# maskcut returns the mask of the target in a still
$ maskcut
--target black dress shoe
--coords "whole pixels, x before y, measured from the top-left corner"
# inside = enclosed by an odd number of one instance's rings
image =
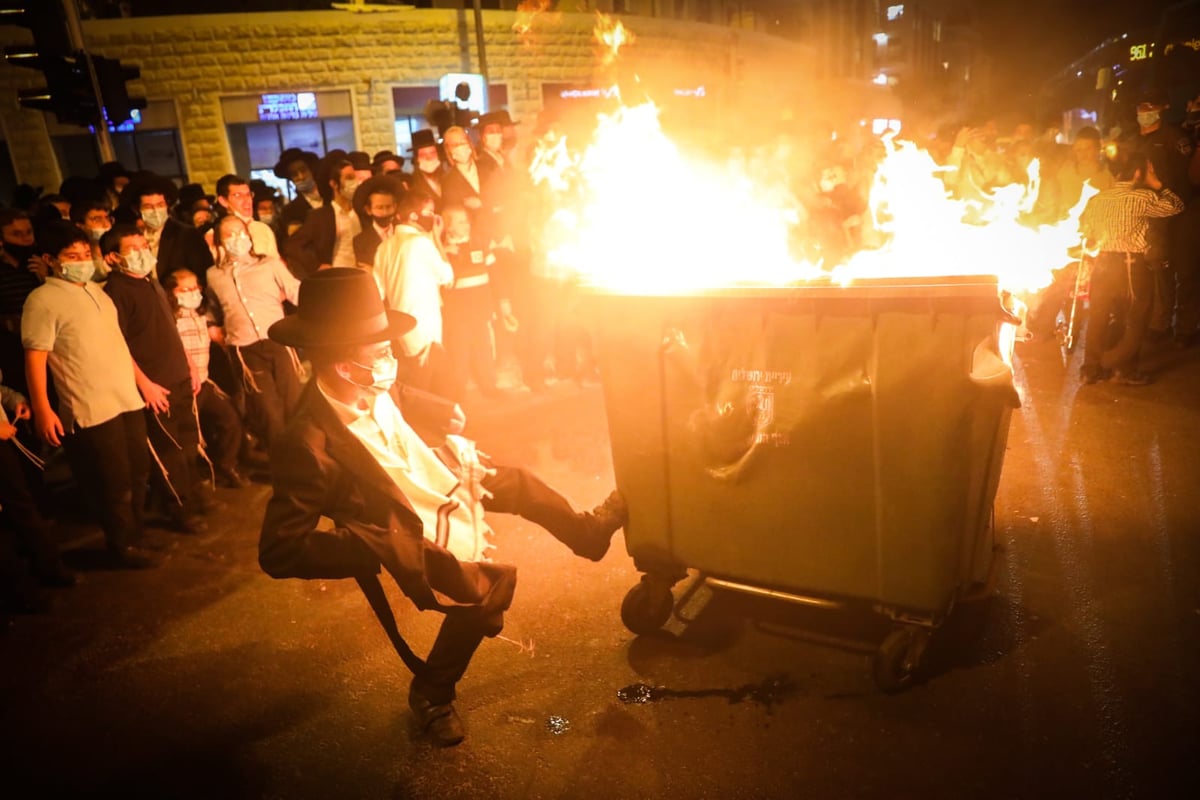
[[[217,484],[223,487],[237,489],[246,488],[252,485],[250,480],[235,467],[219,469],[217,472]]]
[[[586,515],[588,519],[588,534],[585,541],[572,548],[576,554],[594,561],[601,561],[610,547],[612,537],[616,531],[624,527],[628,520],[628,511],[626,503],[618,492],[614,490],[603,502]]]
[[[157,566],[158,559],[145,549],[129,546],[112,551],[113,562],[116,567],[122,569],[145,569]]]
[[[455,746],[464,740],[465,732],[463,724],[452,703],[434,704],[413,687],[409,688],[408,702],[417,722],[418,728],[427,735],[436,746],[443,747]]]

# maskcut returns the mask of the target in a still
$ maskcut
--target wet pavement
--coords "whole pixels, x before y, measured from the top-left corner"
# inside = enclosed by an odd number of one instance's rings
[[[995,510],[999,565],[993,597],[960,608],[931,642],[921,680],[906,693],[882,695],[871,682],[868,649],[888,631],[879,622],[700,588],[658,636],[634,637],[619,621],[621,600],[638,577],[619,537],[601,564],[581,561],[529,522],[495,516],[500,557],[520,565],[519,589],[502,637],[484,642],[459,690],[469,738],[458,748],[437,751],[415,735],[406,706],[407,676],[353,581],[272,581],[256,568],[256,536],[267,487],[219,492],[228,507],[210,533],[195,538],[151,532],[166,561],[155,571],[119,574],[96,568],[98,537],[72,528],[69,561],[85,573],[80,587],[58,592],[50,615],[16,618],[0,637],[1,797],[342,798],[869,798],[1200,797],[1195,763],[1200,733],[1200,352],[1157,349],[1145,365],[1159,376],[1151,387],[1082,386],[1053,345],[1028,344],[1018,350],[1018,385],[1025,404],[1014,416]],[[543,395],[524,394],[470,409],[470,432],[496,460],[528,465],[582,506],[600,502],[612,486],[612,470],[600,388],[562,384]],[[414,613],[390,586],[402,629],[420,652],[430,645],[439,617]],[[868,642],[864,649],[828,647],[829,638]]]

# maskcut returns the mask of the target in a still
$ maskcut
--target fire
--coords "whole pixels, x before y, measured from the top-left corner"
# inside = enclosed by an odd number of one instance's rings
[[[602,65],[607,66],[613,63],[618,56],[620,50],[624,45],[633,43],[635,39],[632,33],[628,31],[620,20],[615,20],[610,16],[597,12],[597,24],[594,30],[594,34],[598,41],[607,48],[602,55]]]
[[[552,4],[552,0],[522,0],[516,7],[516,19],[512,27],[513,32],[523,36],[531,32],[535,20],[538,16],[548,12]]]
[[[546,226],[542,242],[549,270],[618,292],[632,294],[683,293],[730,286],[781,286],[821,280],[845,285],[860,279],[994,274],[1002,291],[1014,294],[1031,293],[1050,285],[1055,271],[1078,259],[1080,213],[1095,191],[1090,185],[1067,219],[1054,225],[1027,223],[1039,188],[1037,161],[1029,166],[1027,182],[1000,187],[982,202],[953,199],[941,176],[948,170],[911,142],[884,138],[885,152],[873,177],[868,212],[861,217],[862,247],[840,263],[806,260],[795,247],[796,225],[806,215],[775,163],[748,168],[735,159],[724,162],[684,154],[662,131],[655,105],[647,103],[599,115],[594,135],[584,148],[573,148],[564,136],[547,136],[532,161],[531,175],[554,196],[554,211]],[[629,37],[621,24],[601,15],[595,34],[613,57]]]

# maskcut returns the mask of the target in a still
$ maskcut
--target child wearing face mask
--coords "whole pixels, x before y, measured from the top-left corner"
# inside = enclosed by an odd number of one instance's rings
[[[209,376],[211,345],[223,343],[223,331],[206,308],[207,304],[196,275],[186,268],[170,273],[163,281],[174,311],[177,330],[184,347],[195,367],[201,386],[196,396],[196,407],[202,434],[202,441],[212,462],[218,484],[231,488],[245,488],[251,483],[238,469],[238,458],[243,432],[241,417],[232,400]]]
[[[214,237],[217,247],[217,264],[208,270],[207,281],[211,296],[216,302],[212,312],[224,326],[225,340],[239,364],[247,401],[247,426],[268,444],[280,434],[300,395],[299,363],[294,352],[266,337],[269,326],[284,316],[284,302],[298,304],[299,281],[278,257],[262,256],[254,252],[246,225],[234,215],[223,217],[216,228]]]

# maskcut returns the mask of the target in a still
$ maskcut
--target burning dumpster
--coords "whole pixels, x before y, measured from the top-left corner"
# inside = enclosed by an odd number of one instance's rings
[[[1001,329],[1007,324],[994,277],[866,281],[843,287],[824,282],[791,287],[700,291],[684,296],[590,293],[616,479],[630,510],[625,542],[643,578],[624,599],[621,618],[634,633],[647,633],[666,623],[675,602],[670,588],[690,567],[715,586],[825,605],[863,604],[896,624],[874,657],[874,677],[882,689],[895,690],[909,683],[932,632],[970,588],[986,581],[993,559],[992,514],[1012,409],[1018,405]]]

